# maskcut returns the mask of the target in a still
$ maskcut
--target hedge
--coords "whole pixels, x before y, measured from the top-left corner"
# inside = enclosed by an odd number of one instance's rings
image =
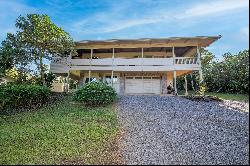
[[[3,110],[17,108],[31,108],[37,105],[41,105],[45,102],[49,100],[48,99],[50,95],[50,90],[48,87],[36,85],[23,85],[7,84],[9,85],[1,86],[0,87],[0,109]]]

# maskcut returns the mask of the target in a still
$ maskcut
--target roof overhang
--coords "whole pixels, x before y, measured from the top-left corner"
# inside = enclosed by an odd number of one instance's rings
[[[221,38],[221,35],[217,36],[207,36],[187,37],[180,37],[160,38],[151,38],[131,39],[120,39],[100,40],[84,40],[76,42],[75,42],[77,50],[78,49],[85,48],[85,49],[92,48],[97,48],[95,49],[102,48],[128,48],[149,47],[181,47],[192,46],[207,47],[211,44],[217,40]]]

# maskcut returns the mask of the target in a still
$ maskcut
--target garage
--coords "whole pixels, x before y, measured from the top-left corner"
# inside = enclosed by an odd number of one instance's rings
[[[128,94],[160,94],[161,90],[160,81],[160,77],[141,76],[140,76],[127,76],[125,80],[125,93]]]

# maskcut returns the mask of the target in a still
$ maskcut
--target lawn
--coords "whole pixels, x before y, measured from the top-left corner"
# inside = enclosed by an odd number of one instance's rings
[[[110,106],[98,108],[87,108],[80,105],[72,104],[69,102],[71,101],[70,97],[66,97],[65,99],[50,106],[34,111],[20,113],[12,115],[0,115],[0,165],[11,164],[112,164],[114,162],[111,157],[116,149],[115,139],[118,132],[118,128],[117,115],[114,106]]]
[[[217,96],[218,97],[225,100],[241,101],[245,102],[249,102],[249,95],[245,94],[235,94],[223,93],[209,92],[205,92],[205,95]],[[179,91],[178,94],[180,95],[184,95],[185,91]],[[195,94],[195,92],[193,91],[188,91],[189,95]]]
[[[222,93],[210,92],[206,92],[206,95],[209,95],[216,96],[222,99],[227,100],[241,101],[245,102],[249,102],[249,95],[245,94],[236,94]]]

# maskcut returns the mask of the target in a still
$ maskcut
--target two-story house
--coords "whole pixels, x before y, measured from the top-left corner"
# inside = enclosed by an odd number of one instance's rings
[[[167,94],[167,87],[171,85],[177,94],[176,77],[184,75],[197,71],[200,71],[200,80],[202,81],[201,61],[200,48],[205,48],[221,37],[222,36],[200,36],[198,37],[182,37],[160,38],[155,39],[151,38],[128,40],[117,39],[97,41],[84,40],[76,42],[77,56],[70,56],[66,58],[54,58],[50,66],[51,72],[64,77],[76,80],[80,86],[88,82],[97,80],[106,82],[112,86],[118,94]]]

